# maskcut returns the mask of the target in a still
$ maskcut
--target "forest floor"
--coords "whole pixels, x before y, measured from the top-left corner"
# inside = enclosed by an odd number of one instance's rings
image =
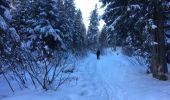
[[[1,79],[0,88],[0,100],[170,100],[170,80],[166,81],[160,81],[155,79],[150,75],[146,74],[146,68],[144,64],[142,65],[142,61],[138,61],[131,57],[132,58],[122,55],[120,48],[117,52],[113,52],[109,49],[107,49],[105,53],[101,56],[99,60],[97,60],[95,54],[89,54],[88,57],[83,60],[79,61],[77,65],[77,69],[72,77],[77,79],[73,81],[66,84],[61,87],[56,91],[51,91],[43,92],[42,90],[28,89],[16,92],[15,94],[11,95],[6,92],[9,90],[5,83]],[[141,64],[138,63],[140,62]]]

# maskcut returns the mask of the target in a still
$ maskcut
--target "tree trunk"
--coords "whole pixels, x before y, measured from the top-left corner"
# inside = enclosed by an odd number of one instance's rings
[[[158,28],[154,29],[154,34],[153,38],[155,43],[154,42],[152,53],[153,53],[152,55],[151,70],[154,78],[156,78],[162,80],[167,80],[166,72],[167,74],[168,72],[166,59],[166,55],[165,40],[164,28],[164,24],[163,15],[159,12],[161,12],[161,8],[157,8],[157,6],[154,11],[153,18],[155,23],[157,27]]]

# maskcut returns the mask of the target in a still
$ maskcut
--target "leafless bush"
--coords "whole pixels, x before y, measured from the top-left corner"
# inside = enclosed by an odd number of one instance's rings
[[[38,61],[38,62],[36,61],[34,57],[30,57],[30,58],[34,58],[33,60],[34,60],[33,62],[29,62],[26,70],[27,70],[28,73],[31,78],[31,79],[33,83],[33,84],[38,83],[43,89],[47,90],[57,88],[61,85],[68,79],[69,75],[64,75],[63,71],[67,66],[66,67],[67,60],[64,54],[60,52],[61,53],[57,53],[57,51],[53,57],[49,59],[45,58]],[[54,85],[55,83],[55,87]]]
[[[19,57],[16,58],[19,59],[14,61],[10,60],[12,61],[7,63],[9,64],[7,65],[10,70],[6,71],[8,69],[3,69],[1,66],[4,66],[1,61],[0,64],[1,64],[0,69],[0,73],[4,76],[10,87],[13,92],[14,92],[14,88],[12,87],[11,80],[8,78],[12,77],[12,79],[16,81],[21,89],[23,88],[27,88],[29,86],[30,82],[36,87],[34,88],[44,88],[42,89],[47,90],[51,89],[56,90],[68,80],[71,74],[74,70],[75,68],[74,63],[71,65],[67,63],[68,59],[67,58],[68,55],[63,52],[55,52],[51,57],[45,56],[35,56],[35,54],[24,51],[21,52]]]

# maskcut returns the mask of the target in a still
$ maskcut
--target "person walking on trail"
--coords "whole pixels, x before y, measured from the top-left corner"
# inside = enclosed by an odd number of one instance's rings
[[[96,55],[98,60],[99,58],[100,60],[100,50],[97,50]]]

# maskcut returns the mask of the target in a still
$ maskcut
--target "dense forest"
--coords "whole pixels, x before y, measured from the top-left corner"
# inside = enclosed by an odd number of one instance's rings
[[[0,5],[1,3],[0,10],[1,14],[0,19],[1,17],[0,30],[1,34],[0,45],[0,49],[1,59],[0,57],[1,72],[8,81],[7,77],[10,76],[14,77],[15,79],[21,87],[27,87],[27,78],[31,79],[32,83],[36,86],[38,83],[43,89],[48,90],[56,79],[59,80],[56,88],[63,83],[63,81],[68,77],[63,77],[61,71],[63,71],[67,60],[67,56],[71,53],[78,56],[78,52],[84,55],[86,44],[85,40],[86,32],[85,26],[82,19],[82,14],[80,10],[76,8],[73,0],[31,0],[27,1],[20,0],[16,0],[9,2],[5,0],[1,0]],[[7,75],[8,72],[11,75]]]
[[[75,65],[73,64],[69,67],[71,56],[77,60],[84,58],[90,52],[94,53],[100,49],[102,53],[104,48],[111,48],[115,52],[119,46],[120,47],[124,55],[140,60],[139,58],[143,58],[147,67],[146,73],[151,74],[155,78],[161,80],[168,80],[168,68],[167,64],[170,63],[170,23],[170,4],[169,0],[100,0],[104,9],[104,15],[99,16],[97,4],[89,17],[90,22],[88,28],[86,29],[83,19],[81,10],[75,6],[74,0],[0,0],[0,76],[3,76],[12,91],[14,92],[13,84],[14,80],[20,88],[28,88],[31,83],[36,88],[41,88],[45,90],[56,90],[67,81],[72,73],[74,73]],[[101,30],[99,28],[99,20],[104,20],[105,24]]]
[[[170,5],[168,0],[130,0],[132,1],[124,0],[101,0],[101,3],[102,1],[104,7],[106,6],[105,12],[103,16],[103,18],[106,23],[105,29],[104,27],[103,30],[103,34],[106,34],[108,42],[111,47],[120,46],[121,46],[126,55],[131,56],[141,56],[145,58],[148,65],[148,73],[152,73],[155,78],[162,80],[167,80],[167,78],[166,74],[168,73],[167,64],[169,61],[170,56],[169,53],[169,20],[170,16],[169,13],[170,9]]]

